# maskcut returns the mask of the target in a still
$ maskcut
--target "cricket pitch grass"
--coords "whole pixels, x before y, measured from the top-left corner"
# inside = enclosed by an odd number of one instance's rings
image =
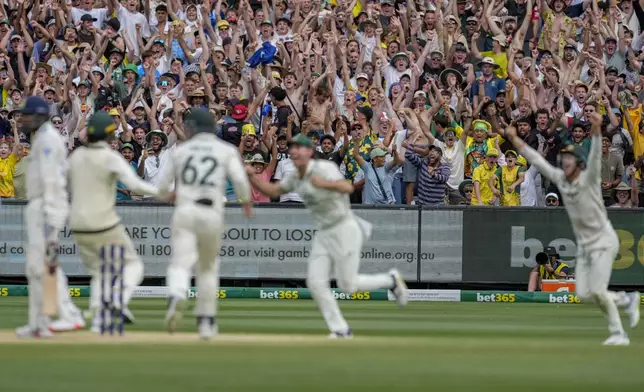
[[[582,305],[454,303],[411,303],[401,310],[390,302],[341,302],[341,307],[356,336],[353,340],[328,340],[322,319],[312,301],[221,300],[218,320],[220,336],[208,342],[198,341],[194,318],[187,314],[178,333],[167,335],[163,321],[167,301],[158,299],[134,299],[131,308],[136,317],[136,325],[126,327],[125,336],[101,336],[85,331],[60,334],[48,341],[19,341],[12,330],[26,321],[27,298],[5,297],[0,300],[0,391],[13,392],[144,392],[255,391],[259,392],[322,391],[326,392],[481,391],[502,392],[553,391],[644,391],[644,325],[630,331],[630,347],[604,347],[600,344],[608,335],[605,322],[598,308]],[[77,305],[87,308],[87,300],[76,300]]]

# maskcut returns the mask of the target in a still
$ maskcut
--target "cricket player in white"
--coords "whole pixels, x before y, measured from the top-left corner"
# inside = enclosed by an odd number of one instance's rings
[[[238,200],[244,200],[243,207],[246,216],[252,216],[251,192],[241,157],[237,149],[216,137],[216,125],[211,113],[201,109],[192,109],[184,121],[184,130],[190,139],[177,148],[161,175],[160,190],[165,191],[171,182],[175,180],[174,198],[176,207],[172,223],[172,256],[166,279],[170,297],[166,320],[169,332],[174,332],[184,310],[191,277],[196,265],[196,283],[199,295],[197,299],[195,313],[197,317],[199,334],[202,339],[208,339],[218,333],[215,322],[217,293],[219,289],[218,259],[224,226],[224,199],[228,177],[232,183]]]
[[[70,156],[68,176],[71,188],[71,204],[70,225],[74,238],[78,245],[81,257],[91,276],[90,291],[90,312],[94,317],[92,324],[92,332],[100,332],[100,311],[102,292],[100,270],[103,262],[109,263],[115,261],[108,257],[105,261],[101,259],[101,249],[123,249],[123,292],[116,295],[115,307],[120,308],[122,299],[124,319],[126,323],[134,323],[134,317],[128,307],[133,291],[143,280],[143,264],[136,252],[130,239],[115,210],[116,194],[116,183],[120,180],[128,189],[138,193],[155,196],[158,192],[154,186],[140,179],[121,154],[110,148],[109,142],[114,136],[116,126],[110,116],[103,112],[97,112],[90,119],[87,129],[88,144],[75,150]]]
[[[364,275],[358,273],[362,245],[370,236],[372,225],[352,213],[350,206],[349,196],[353,191],[353,185],[345,180],[338,168],[333,162],[313,159],[314,147],[310,139],[301,134],[291,139],[290,156],[297,170],[286,175],[279,183],[269,183],[258,179],[251,168],[246,168],[250,180],[255,189],[272,198],[276,198],[285,193],[297,192],[311,212],[318,228],[313,241],[309,261],[307,285],[316,301],[330,331],[330,338],[352,338],[352,332],[341,313],[330,286],[331,274],[333,270],[339,288],[345,292],[365,291],[386,288],[392,290],[399,305],[404,306],[407,302],[407,287],[398,270],[392,270],[387,274]]]
[[[542,175],[550,179],[559,189],[575,235],[577,244],[576,275],[576,290],[580,300],[598,304],[608,321],[610,336],[603,344],[608,345],[627,345],[631,342],[624,330],[619,316],[618,307],[624,307],[630,318],[630,327],[635,327],[639,321],[639,311],[640,295],[636,292],[631,293],[607,291],[612,270],[612,266],[619,249],[619,239],[607,215],[601,192],[601,132],[602,116],[596,112],[590,119],[592,126],[592,143],[587,160],[582,149],[569,145],[560,152],[560,168],[551,166],[542,155],[528,146],[517,136],[515,127],[506,128],[506,138],[516,146],[519,153],[540,170]]]
[[[59,266],[57,270],[57,289],[58,313],[61,318],[50,325],[48,317],[43,314],[43,276],[45,272],[46,260],[51,260],[58,248],[58,235],[65,224],[68,212],[68,199],[65,174],[67,150],[62,137],[49,121],[49,107],[41,97],[29,97],[21,109],[22,115],[20,123],[21,131],[30,137],[32,147],[28,160],[26,178],[28,202],[25,213],[28,242],[26,256],[26,273],[28,281],[29,298],[28,307],[28,324],[15,330],[19,337],[28,337],[43,338],[52,336],[51,330],[70,330],[85,327],[80,311],[70,301],[67,279]]]

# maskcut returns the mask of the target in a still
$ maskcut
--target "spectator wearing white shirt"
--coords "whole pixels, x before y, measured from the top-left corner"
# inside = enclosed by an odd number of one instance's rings
[[[464,178],[465,156],[465,141],[467,137],[467,133],[463,131],[459,140],[456,135],[455,128],[447,128],[443,134],[444,142],[437,139],[429,132],[425,133],[429,140],[430,144],[440,148],[443,152],[441,159],[441,163],[447,165],[450,170],[450,176],[447,182],[447,197],[450,205],[460,205],[463,199],[459,191],[459,186],[462,182]]]
[[[124,6],[118,3],[118,0],[112,0],[115,9],[117,17],[121,23],[121,25],[126,31],[126,36],[133,46],[135,56],[138,56],[142,48],[139,47],[137,36],[137,25],[140,25],[141,38],[148,39],[151,35],[150,29],[147,18],[141,13],[137,11],[139,0],[127,0]]]
[[[281,180],[289,175],[289,173],[296,171],[296,169],[291,159],[288,158],[281,160],[278,164],[273,178],[278,181]],[[295,192],[289,192],[281,195],[279,199],[280,203],[293,203],[302,204],[303,201],[299,194]]]
[[[71,7],[71,14],[74,24],[79,24],[83,15],[87,14],[91,15],[94,19],[93,24],[96,29],[102,29],[103,24],[105,20],[109,19],[112,14],[114,10],[114,4],[111,0],[107,2],[107,8],[94,8],[94,0],[81,0],[79,7]]]
[[[137,173],[140,177],[158,187],[161,180],[160,174],[163,170],[169,159],[171,154],[174,149],[176,139],[169,144],[168,136],[162,130],[153,130],[146,135],[146,141],[148,148],[144,149],[138,163]],[[185,135],[177,135],[181,140],[185,139]],[[150,198],[150,195],[145,195],[144,198]]]
[[[391,60],[390,63],[383,66],[381,68],[382,73],[385,79],[386,87],[386,93],[389,94],[390,90],[392,84],[399,82],[402,75],[406,75],[411,76],[411,71],[409,67],[410,60],[406,52],[401,52],[394,55]]]

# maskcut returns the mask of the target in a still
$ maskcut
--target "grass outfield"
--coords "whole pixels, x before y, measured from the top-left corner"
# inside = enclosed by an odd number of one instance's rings
[[[138,323],[126,331],[126,338],[102,338],[87,332],[62,335],[49,342],[16,342],[12,329],[26,321],[26,298],[5,297],[0,300],[0,390],[13,392],[144,391],[198,392],[203,391],[334,391],[429,391],[540,391],[644,391],[644,325],[630,333],[631,347],[602,347],[601,342],[608,336],[605,323],[598,309],[581,305],[446,303],[411,303],[407,308],[399,309],[391,302],[342,302],[341,306],[356,335],[354,340],[328,341],[324,325],[312,301],[222,300],[219,321],[221,336],[212,342],[197,342],[195,321],[191,318],[184,319],[182,332],[170,338],[163,333],[164,299],[134,299],[132,308]],[[85,308],[87,301],[77,301]]]

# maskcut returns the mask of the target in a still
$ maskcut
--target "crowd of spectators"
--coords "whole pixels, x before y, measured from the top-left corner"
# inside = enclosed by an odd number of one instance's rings
[[[141,177],[155,184],[175,145],[185,139],[182,117],[194,107],[207,108],[217,120],[219,137],[237,147],[247,164],[255,166],[257,176],[278,180],[294,168],[288,156],[288,140],[302,132],[317,144],[316,158],[334,161],[353,185],[352,203],[377,204],[540,206],[559,206],[558,191],[503,139],[505,127],[515,126],[523,139],[556,166],[559,149],[569,144],[590,149],[588,114],[598,112],[604,115],[602,170],[602,188],[606,206],[637,207],[644,191],[641,168],[644,158],[644,127],[642,116],[644,62],[644,0],[601,1],[589,0],[422,0],[405,2],[400,0],[185,0],[6,0],[0,7],[0,198],[25,199],[25,162],[28,158],[29,138],[19,132],[21,102],[28,96],[41,95],[50,104],[52,125],[63,134],[70,152],[86,142],[86,124],[95,111],[108,111],[118,129],[111,148],[118,149]],[[144,199],[119,185],[117,199]],[[276,202],[302,202],[297,194],[285,194]],[[254,202],[271,202],[255,191]],[[226,199],[237,200],[230,185]]]

